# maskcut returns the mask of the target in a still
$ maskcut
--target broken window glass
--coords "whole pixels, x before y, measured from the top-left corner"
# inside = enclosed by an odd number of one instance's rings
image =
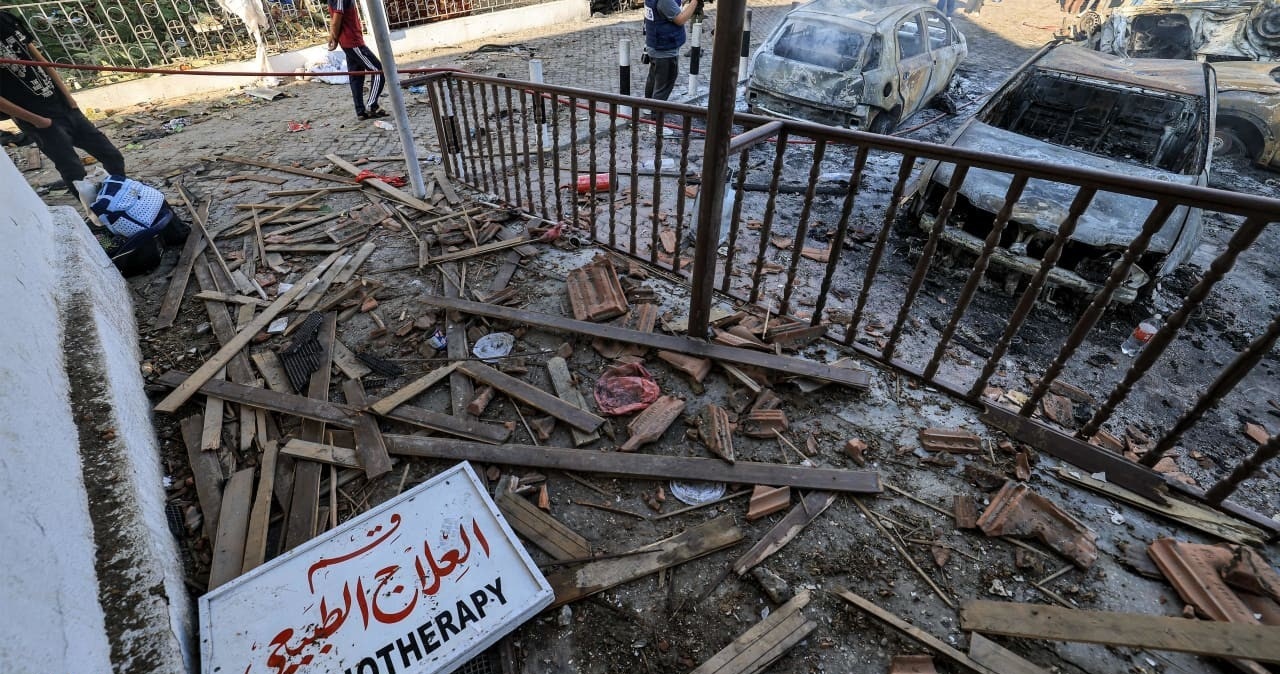
[[[788,25],[774,46],[774,53],[783,58],[840,71],[846,71],[857,65],[864,40],[864,35],[836,26],[826,25],[802,21],[795,21]]]
[[[897,36],[899,47],[900,59],[906,59],[926,53],[926,48],[921,38],[921,32],[918,17],[911,17],[897,28]]]
[[[1184,172],[1192,168],[1201,149],[1202,129],[1201,111],[1195,99],[1160,91],[1147,90],[1047,70],[1035,70],[1017,89],[1006,96],[991,117],[994,126],[1049,143],[1104,156],[1117,160],[1175,172]]]

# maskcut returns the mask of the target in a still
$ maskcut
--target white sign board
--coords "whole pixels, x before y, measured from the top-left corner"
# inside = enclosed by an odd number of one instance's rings
[[[450,672],[552,603],[553,591],[500,515],[468,463],[463,463],[200,598],[202,669],[206,674],[413,674]]]

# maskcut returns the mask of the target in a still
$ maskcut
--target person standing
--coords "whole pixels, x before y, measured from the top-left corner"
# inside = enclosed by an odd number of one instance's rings
[[[66,189],[74,195],[73,181],[84,179],[87,171],[75,148],[80,148],[99,161],[107,172],[114,175],[125,175],[125,162],[122,154],[111,142],[81,111],[66,85],[53,67],[4,64],[0,66],[0,114],[12,118],[20,130],[35,140],[38,147],[54,164]],[[28,28],[19,16],[6,10],[0,10],[0,57],[18,60],[48,62],[37,46]]]
[[[645,87],[645,97],[660,100],[667,100],[676,82],[679,68],[678,61],[679,49],[685,44],[686,36],[684,26],[702,4],[702,0],[688,0],[681,6],[678,0],[644,0],[644,13],[645,53],[649,67]]]
[[[356,0],[328,0],[328,6],[331,16],[328,47],[330,52],[341,46],[346,57],[347,69],[351,71],[366,70],[379,72],[371,76],[368,95],[364,93],[364,75],[348,75],[357,118],[364,119],[386,117],[387,113],[380,108],[378,101],[384,86],[381,62],[365,44]]]

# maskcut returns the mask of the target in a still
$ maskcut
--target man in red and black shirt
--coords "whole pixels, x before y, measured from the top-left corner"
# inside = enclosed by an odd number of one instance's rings
[[[364,43],[360,18],[357,7],[357,0],[327,0],[331,17],[328,48],[331,52],[341,45],[346,57],[347,69],[351,71],[381,71],[382,65],[374,54]],[[357,115],[361,120],[387,116],[386,112],[380,109],[378,101],[383,89],[384,79],[380,73],[370,77],[369,95],[364,94],[364,75],[351,75],[349,79]]]
[[[81,112],[66,86],[53,67],[0,64],[0,118],[11,117],[20,129],[34,139],[41,151],[52,160],[68,191],[75,193],[72,182],[86,177],[86,170],[75,148],[79,147],[100,161],[109,174],[125,175],[124,157],[98,128]],[[18,16],[8,11],[0,10],[0,57],[18,60],[47,62],[38,48],[30,31]]]

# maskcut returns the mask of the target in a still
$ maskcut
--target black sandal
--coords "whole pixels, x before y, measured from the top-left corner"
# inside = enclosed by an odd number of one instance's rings
[[[379,108],[371,109],[367,114],[367,119],[384,118],[390,115],[386,111]]]

